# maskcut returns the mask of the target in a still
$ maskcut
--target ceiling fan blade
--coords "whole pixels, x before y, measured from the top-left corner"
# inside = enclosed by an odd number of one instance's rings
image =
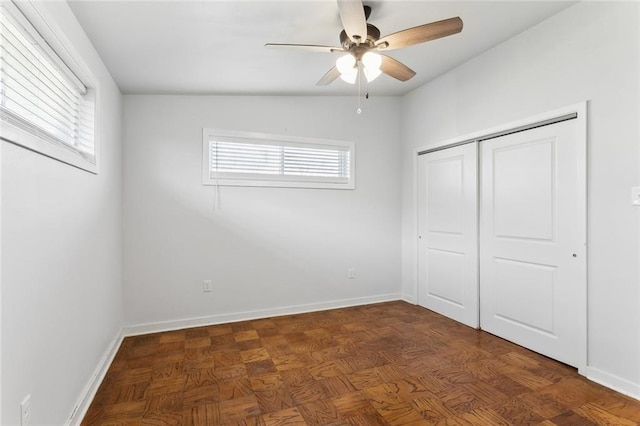
[[[455,34],[461,32],[463,27],[463,21],[458,17],[448,19],[418,26],[400,31],[383,37],[376,42],[376,47],[380,50],[390,50],[413,45],[440,38]]]
[[[283,48],[292,49],[303,50],[311,52],[330,53],[337,52],[342,52],[346,50],[341,47],[318,45],[294,44],[266,43],[264,47],[275,48]]]
[[[336,67],[337,66],[333,66],[316,84],[318,86],[325,86],[330,84],[331,83],[340,76],[340,73]]]
[[[345,31],[349,38],[357,44],[366,40],[367,36],[367,29],[365,13],[363,4],[361,0],[337,0],[340,17]]]
[[[380,68],[381,71],[386,74],[401,81],[406,81],[412,78],[416,73],[408,67],[402,63],[386,55],[382,55],[382,62]]]

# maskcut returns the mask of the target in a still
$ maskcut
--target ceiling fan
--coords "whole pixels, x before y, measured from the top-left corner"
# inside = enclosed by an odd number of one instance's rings
[[[340,17],[344,28],[340,34],[340,46],[334,46],[299,44],[267,43],[265,47],[288,48],[314,52],[339,53],[345,53],[336,60],[336,65],[331,68],[316,84],[320,86],[328,85],[339,77],[351,84],[355,83],[361,68],[369,83],[383,73],[401,81],[406,81],[412,78],[416,73],[404,64],[384,54],[377,53],[409,46],[448,36],[461,32],[463,25],[462,20],[458,17],[447,19],[418,26],[387,35],[381,38],[380,29],[366,22],[371,12],[371,7],[363,5],[362,0],[337,0]]]

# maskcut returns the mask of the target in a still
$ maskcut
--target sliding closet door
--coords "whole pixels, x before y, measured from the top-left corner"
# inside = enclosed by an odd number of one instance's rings
[[[473,327],[478,327],[479,316],[478,309],[477,196],[477,148],[475,142],[418,156],[419,273],[418,282],[418,303],[422,306]]]
[[[581,147],[576,135],[576,119],[480,142],[481,181],[480,222],[480,296],[481,328],[492,333],[565,363],[575,366],[579,365],[581,334],[584,329],[586,285],[583,273],[586,264],[584,242],[583,219],[585,206],[580,203],[580,196],[585,184],[579,161]]]

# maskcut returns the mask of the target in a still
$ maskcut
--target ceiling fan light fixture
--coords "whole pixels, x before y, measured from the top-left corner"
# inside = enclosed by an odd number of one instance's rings
[[[367,80],[367,82],[371,82],[381,75],[382,71],[378,68],[379,69],[372,68],[374,69],[365,66],[363,71]]]
[[[362,63],[364,66],[364,73],[366,78],[368,82],[375,80],[381,73],[380,69],[382,62],[382,57],[378,54],[370,51],[365,53],[362,57]]]
[[[341,74],[348,74],[355,69],[356,61],[355,57],[351,54],[347,54],[339,57],[336,61],[336,67]]]
[[[368,51],[362,57],[362,62],[365,68],[376,69],[380,69],[382,62],[382,56],[374,52]]]
[[[340,74],[340,78],[344,81],[350,84],[355,84],[356,80],[357,80],[358,70],[357,68],[351,68],[350,70],[346,70],[348,71]]]
[[[336,60],[336,67],[340,73],[341,79],[350,84],[354,84],[357,78],[358,70],[356,66],[356,61],[355,57],[351,54],[347,54],[340,57]]]

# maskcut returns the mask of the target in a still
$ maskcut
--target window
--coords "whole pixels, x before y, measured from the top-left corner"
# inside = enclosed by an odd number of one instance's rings
[[[207,185],[262,186],[349,189],[354,189],[354,143],[350,142],[285,136],[212,130],[203,129],[203,183]]]
[[[95,135],[95,90],[84,84],[41,36],[45,31],[39,32],[15,4],[9,1],[0,3],[0,63],[1,67],[0,88],[0,118],[2,122],[2,139],[19,145],[72,165],[96,173],[97,169]],[[22,2],[21,7],[25,9],[34,8],[31,2]],[[52,31],[47,25],[40,22],[40,26]],[[60,43],[60,37],[50,44]]]

